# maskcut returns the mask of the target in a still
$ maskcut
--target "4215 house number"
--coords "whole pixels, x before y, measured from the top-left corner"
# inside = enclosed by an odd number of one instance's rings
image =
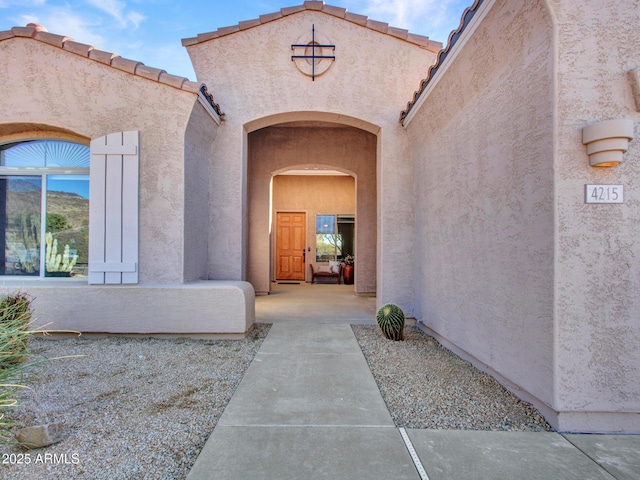
[[[618,203],[624,203],[624,190],[623,185],[585,185],[585,203],[597,203],[601,204]]]

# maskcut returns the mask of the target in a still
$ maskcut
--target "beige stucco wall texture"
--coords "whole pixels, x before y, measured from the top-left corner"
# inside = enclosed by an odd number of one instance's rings
[[[217,125],[197,99],[196,94],[130,74],[39,41],[23,38],[12,38],[0,42],[0,56],[4,68],[0,81],[0,142],[11,142],[36,138],[57,138],[88,143],[90,139],[119,131],[136,130],[140,133],[139,227],[139,285],[117,286],[88,286],[86,280],[74,279],[3,278],[0,290],[6,294],[18,288],[33,295],[37,322],[51,329],[70,329],[86,332],[145,333],[226,333],[242,335],[250,329],[255,319],[254,290],[247,282],[203,282],[193,281],[207,276],[208,164]],[[74,302],[61,302],[60,298],[74,298]]]
[[[415,268],[417,318],[440,335],[548,405],[553,404],[553,231],[552,70],[551,25],[542,5],[521,0],[497,3],[441,79],[408,128],[416,167],[416,223]]]
[[[184,282],[208,279],[208,239],[209,229],[208,225],[209,215],[209,160],[213,154],[215,136],[218,127],[204,107],[198,103],[193,110],[188,123],[185,134],[184,175],[184,250],[183,254],[184,276]]]
[[[580,129],[599,120],[637,117],[626,72],[640,64],[638,42],[630,25],[638,25],[638,2],[623,6],[616,2],[560,2],[497,0],[408,126],[416,169],[416,286],[417,319],[499,377],[523,398],[533,401],[555,427],[564,431],[640,431],[639,323],[639,267],[636,249],[638,206],[633,187],[638,182],[637,151],[631,146],[624,164],[613,169],[590,168]],[[584,188],[588,183],[626,185],[624,205],[585,205]]]
[[[207,83],[226,113],[225,121],[218,132],[210,173],[212,201],[209,257],[210,278],[244,278],[247,255],[246,196],[244,177],[248,155],[246,134],[256,128],[293,120],[325,120],[357,126],[377,135],[378,244],[393,244],[394,248],[378,249],[377,271],[379,296],[396,301],[412,311],[412,281],[404,272],[411,270],[411,259],[403,253],[412,249],[412,236],[405,233],[411,230],[413,213],[411,203],[401,195],[383,195],[383,191],[402,192],[411,181],[412,167],[403,157],[405,137],[398,122],[398,114],[435,57],[435,53],[408,42],[321,12],[306,10],[264,24],[187,47],[199,81]],[[310,42],[312,26],[336,46],[336,59],[327,72],[313,80],[299,71],[291,59],[291,45],[306,36]]]
[[[135,76],[34,40],[16,38],[0,43],[0,55],[3,59],[2,92],[0,99],[1,124],[36,123],[66,129],[87,140],[111,133],[128,130],[140,130],[139,269],[140,284],[166,284],[183,282],[183,240],[185,131],[196,102],[196,95]]]
[[[560,414],[561,429],[585,427],[591,430],[640,431],[640,260],[638,246],[640,218],[640,151],[638,137],[640,116],[636,110],[627,72],[640,66],[640,39],[636,33],[640,21],[640,2],[607,0],[597,2],[581,1],[549,1],[550,9],[556,22],[557,104],[555,146],[556,197],[555,348],[555,385],[554,403]],[[621,165],[613,168],[590,168],[581,139],[584,126],[605,120],[631,118],[635,124],[636,139],[632,141]],[[623,184],[625,191],[624,205],[584,205],[584,184]]]

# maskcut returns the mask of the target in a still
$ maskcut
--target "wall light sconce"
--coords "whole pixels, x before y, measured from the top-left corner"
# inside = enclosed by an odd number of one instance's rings
[[[634,122],[630,119],[618,119],[605,121],[583,127],[583,143],[586,147],[590,165],[600,167],[609,167],[616,166],[623,161],[623,154],[627,151],[629,142],[633,139],[634,129]]]

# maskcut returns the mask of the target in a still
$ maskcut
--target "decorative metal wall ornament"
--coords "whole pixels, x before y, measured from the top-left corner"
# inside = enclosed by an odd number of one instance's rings
[[[291,49],[294,53],[291,58],[301,72],[312,77],[312,81],[315,81],[315,76],[325,73],[335,60],[335,55],[325,55],[325,49],[331,49],[331,52],[335,52],[335,45],[329,43],[329,40],[321,34],[316,34],[315,29],[315,25],[312,25],[312,38],[311,42],[303,43],[303,38],[301,37],[296,44],[291,44]],[[295,54],[302,49],[305,54]]]

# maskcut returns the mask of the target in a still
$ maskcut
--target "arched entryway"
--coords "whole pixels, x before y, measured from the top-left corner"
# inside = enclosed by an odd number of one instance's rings
[[[279,282],[288,281],[298,282],[313,281],[310,266],[317,272],[325,270],[324,274],[316,276],[316,280],[338,283],[340,276],[339,263],[356,252],[355,234],[356,194],[356,178],[355,174],[334,169],[330,166],[312,165],[299,165],[292,168],[287,168],[273,173],[271,188],[271,241],[272,245],[271,280]],[[344,282],[353,285],[353,275],[345,275]],[[333,272],[325,272],[331,268]]]
[[[378,140],[376,127],[359,121],[335,115],[312,113],[305,115],[297,113],[264,119],[247,126],[247,279],[252,283],[258,295],[269,293],[272,280],[275,280],[275,213],[271,202],[274,184],[274,176],[294,170],[327,170],[347,175],[335,175],[335,183],[353,182],[353,199],[352,214],[355,222],[354,251],[356,262],[354,293],[361,295],[373,295],[376,290],[377,207],[376,167]],[[318,213],[341,215],[352,213],[347,211],[322,212],[310,204],[306,207],[298,207],[298,211],[306,213],[305,224],[305,246],[307,260],[316,260],[315,226]],[[308,191],[309,198],[317,198],[323,194],[332,195],[325,179],[307,183],[308,188],[321,189],[324,183],[326,192]],[[306,264],[304,278],[310,280]]]

